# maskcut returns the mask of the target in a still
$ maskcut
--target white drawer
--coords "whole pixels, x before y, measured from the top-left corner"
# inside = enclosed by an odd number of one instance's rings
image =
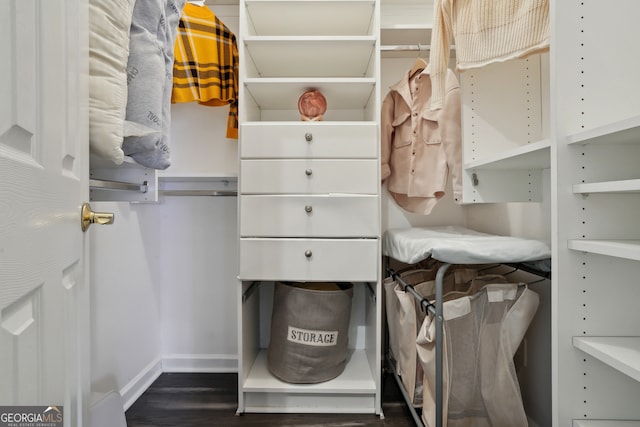
[[[280,123],[254,122],[241,125],[240,158],[377,158],[379,149],[376,122],[346,122],[342,123],[330,122],[296,122]]]
[[[240,235],[246,237],[379,237],[379,218],[378,197],[374,195],[364,196],[308,196],[304,195],[292,196],[266,196],[255,195],[240,197]]]
[[[378,177],[378,162],[374,160],[242,160],[241,166],[240,192],[244,194],[289,194],[293,193],[312,194],[344,193],[357,194],[378,194],[380,185]]]
[[[240,263],[240,269],[239,276],[240,280],[261,280],[322,281],[376,281],[380,269],[378,253],[379,239],[255,239],[241,238],[239,243]]]

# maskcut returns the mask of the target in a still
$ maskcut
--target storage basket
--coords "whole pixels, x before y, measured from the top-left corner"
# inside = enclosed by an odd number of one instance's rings
[[[316,383],[330,380],[341,374],[346,366],[348,350],[348,332],[353,294],[353,285],[349,283],[295,283],[275,282],[271,328],[271,335],[267,355],[267,363],[270,372],[281,380],[292,383]]]

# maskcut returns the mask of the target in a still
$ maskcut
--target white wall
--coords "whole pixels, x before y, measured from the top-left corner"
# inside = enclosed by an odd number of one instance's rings
[[[163,274],[159,268],[157,248],[149,237],[156,233],[145,211],[146,205],[106,202],[98,203],[94,202],[91,207],[97,211],[113,212],[115,216],[114,224],[107,226],[94,226],[90,229],[91,249],[91,316],[92,392],[120,391],[128,407],[137,396],[160,372],[161,336],[159,327],[161,319],[159,277]]]
[[[161,331],[163,370],[167,372],[187,371],[192,372],[237,371],[237,304],[236,300],[237,276],[237,256],[236,197],[208,197],[204,196],[188,197],[165,197],[156,210],[159,217],[159,228],[162,232],[161,247],[159,262],[165,272],[159,279],[161,314]]]

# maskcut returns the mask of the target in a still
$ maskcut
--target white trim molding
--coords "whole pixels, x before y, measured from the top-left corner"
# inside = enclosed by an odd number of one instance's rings
[[[236,354],[164,354],[162,357],[162,371],[175,373],[179,372],[186,373],[234,373],[238,372],[238,358]]]

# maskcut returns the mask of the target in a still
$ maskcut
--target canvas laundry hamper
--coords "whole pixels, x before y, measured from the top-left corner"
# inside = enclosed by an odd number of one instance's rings
[[[409,399],[415,407],[422,407],[423,374],[421,365],[417,362],[416,341],[418,331],[426,315],[419,302],[398,283],[393,287],[397,303],[397,309],[394,315],[397,326],[398,352],[396,356],[396,370],[401,378]],[[423,297],[433,301],[436,287],[435,276],[437,272],[437,267],[433,270],[425,270],[419,269],[402,273],[401,277],[406,284],[413,286],[415,291]],[[475,279],[478,274],[477,269],[457,268],[444,278],[443,289],[444,294],[466,289]],[[424,282],[419,279],[426,279]]]
[[[471,291],[470,295],[452,299],[443,298],[443,365],[442,369],[443,401],[443,425],[450,427],[526,427],[528,423],[523,404],[513,358],[538,308],[540,297],[523,283],[491,283]],[[433,315],[429,314],[421,325],[416,342],[419,360],[423,368],[424,378],[422,420],[425,426],[434,426],[436,413],[435,400],[435,347],[436,323]]]
[[[267,354],[267,364],[270,372],[283,381],[293,383],[316,383],[330,380],[341,374],[346,366],[348,351],[348,332],[353,294],[353,283],[307,283],[275,282],[270,341]]]

